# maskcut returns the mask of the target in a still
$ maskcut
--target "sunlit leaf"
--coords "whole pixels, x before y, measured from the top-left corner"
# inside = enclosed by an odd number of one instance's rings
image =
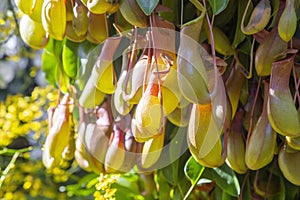
[[[76,43],[69,40],[66,40],[63,46],[62,56],[62,60],[63,68],[67,76],[68,76],[73,79],[76,78],[77,73],[80,65],[78,54],[78,51],[79,43]]]
[[[141,180],[139,180],[139,176],[137,174],[131,173],[130,174],[126,174],[118,178],[117,182],[113,183],[111,187],[117,189],[116,194],[116,199],[144,199],[144,198],[140,193],[140,185],[139,185]]]
[[[205,168],[201,165],[191,156],[189,160],[187,161],[185,166],[184,169],[185,174],[189,179],[192,183],[192,184],[196,184],[198,180],[203,172]]]
[[[62,60],[62,56],[63,42],[51,38],[48,44],[44,50],[44,52],[42,58],[42,69],[46,75],[46,80],[51,84],[55,86],[60,88],[63,92],[67,92],[68,90],[69,79],[64,70],[63,71]]]
[[[45,49],[42,56],[42,69],[45,74],[45,77],[46,79],[51,85],[56,86],[55,72],[57,67],[56,58],[55,60],[55,55],[49,51]]]

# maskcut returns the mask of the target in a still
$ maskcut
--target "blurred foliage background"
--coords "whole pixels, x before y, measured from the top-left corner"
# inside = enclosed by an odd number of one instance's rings
[[[71,169],[79,175],[73,175],[65,170],[61,169],[57,169],[53,174],[47,174],[41,161],[42,151],[42,145],[44,141],[48,126],[46,111],[52,105],[56,104],[57,98],[57,91],[52,87],[48,85],[41,70],[41,51],[34,50],[25,45],[19,35],[18,26],[21,14],[14,4],[14,1],[6,0],[1,0],[0,7],[0,112],[0,199],[10,200],[15,199],[67,199],[66,185],[79,180],[82,172],[77,169]],[[94,199],[91,194],[90,199]]]
[[[48,130],[47,110],[51,107],[55,107],[58,103],[58,90],[48,84],[41,68],[41,56],[44,50],[35,50],[27,46],[20,37],[18,26],[22,14],[16,7],[13,0],[1,0],[0,7],[0,200],[47,199],[166,199],[182,199],[186,194],[191,199],[236,199],[242,193],[241,199],[266,199],[269,187],[272,195],[271,199],[296,199],[300,196],[299,188],[284,179],[275,159],[260,171],[249,171],[244,175],[237,174],[225,164],[218,168],[205,168],[195,161],[188,151],[179,159],[164,168],[159,170],[152,174],[139,174],[137,168],[125,174],[101,174],[89,173],[83,170],[74,162],[49,170],[42,165],[42,154],[43,146]],[[235,42],[233,27],[237,27],[235,17],[243,15],[237,12],[237,1],[219,1],[208,1],[225,3],[223,7],[224,12],[214,18],[215,24],[222,28]],[[177,25],[191,21],[200,12],[187,0],[177,1],[173,3],[176,13],[162,13],[163,18],[168,20]],[[233,48],[239,47],[239,56],[244,65],[248,66],[248,58],[251,47],[251,36],[245,36],[240,32],[243,38],[238,38]],[[96,45],[86,40],[80,44],[85,54]],[[300,23],[298,15],[298,24],[295,36],[299,39]],[[184,15],[180,16],[180,2],[182,2]],[[160,0],[165,5],[173,0]],[[223,59],[229,62],[231,58],[224,55]],[[280,1],[269,1],[273,4]],[[300,13],[300,6],[296,12]],[[207,40],[206,35],[202,40]],[[114,17],[109,16],[108,20]]]
[[[1,0],[0,7],[0,200],[48,199],[113,199],[116,197],[123,199],[144,199],[140,194],[140,189],[143,188],[140,178],[135,172],[124,175],[120,179],[119,175],[100,175],[83,171],[75,162],[66,168],[56,168],[50,171],[46,170],[42,162],[42,149],[48,129],[47,109],[57,106],[58,90],[48,84],[42,71],[41,66],[41,57],[43,50],[35,50],[31,48],[23,42],[20,36],[18,26],[22,13],[17,8],[13,0]],[[117,188],[119,192],[115,195]],[[118,179],[118,183],[114,183]]]

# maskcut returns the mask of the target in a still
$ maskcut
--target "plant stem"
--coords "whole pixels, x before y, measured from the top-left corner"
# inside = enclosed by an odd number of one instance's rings
[[[192,185],[189,189],[184,198],[184,200],[188,200],[187,199],[192,191],[193,191],[194,188],[197,184],[202,174],[205,169],[205,167],[202,167],[202,168],[197,177],[195,181],[191,183],[193,184]]]
[[[1,188],[3,183],[6,178],[6,176],[9,172],[14,166],[15,163],[17,159],[20,154],[18,151],[16,152],[15,152],[10,162],[7,167],[6,167],[2,173],[1,177],[0,178],[0,188]]]
[[[260,77],[259,80],[256,92],[254,101],[253,106],[251,112],[250,118],[250,122],[248,132],[248,134],[246,142],[246,146],[248,146],[248,142],[250,139],[251,134],[253,127],[253,121],[255,108],[258,97],[259,91],[260,91],[260,87],[262,79],[262,77]]]
[[[20,153],[19,154],[31,151],[32,149],[31,145],[30,147],[25,148],[21,149],[11,149],[5,148],[1,150],[0,151],[0,155],[6,154],[8,155],[12,155],[16,153]]]

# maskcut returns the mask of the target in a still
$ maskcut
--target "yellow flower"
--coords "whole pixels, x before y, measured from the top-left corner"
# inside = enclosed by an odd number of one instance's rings
[[[26,197],[24,193],[20,191],[16,191],[13,195],[14,195],[13,199],[16,200],[26,200]]]
[[[9,145],[11,141],[7,134],[1,131],[0,132],[0,146],[5,146]]]
[[[113,198],[117,190],[116,188],[110,189],[111,188],[107,189],[106,188],[106,193],[104,194],[104,198],[108,199]]]
[[[95,200],[99,200],[101,196],[101,195],[100,191],[95,191],[93,195],[95,199]]]
[[[30,181],[25,181],[23,185],[23,188],[26,190],[30,189],[32,185],[32,182]]]
[[[16,117],[16,115],[13,115],[16,113],[7,113],[5,117],[7,121],[8,120],[14,120]]]
[[[4,197],[5,200],[12,200],[13,198],[13,193],[11,192],[7,192]]]
[[[42,117],[43,113],[40,109],[39,111],[35,112],[34,115],[34,119],[38,119],[38,118]]]
[[[30,153],[28,152],[26,152],[22,154],[23,156],[23,158],[28,159],[30,158]]]
[[[37,121],[32,121],[30,124],[30,126],[31,130],[35,131],[35,132],[40,130],[42,127],[42,126],[41,122]]]
[[[32,111],[29,109],[25,109],[24,111],[19,113],[19,118],[21,121],[28,122],[32,120],[34,116]]]
[[[0,127],[3,127],[4,122],[5,124],[5,119],[1,118],[0,119]]]
[[[31,94],[31,98],[33,101],[38,99],[39,95],[39,91],[40,92],[38,87],[34,88],[34,89]]]
[[[10,121],[5,121],[3,127],[1,128],[5,131],[9,131],[11,128],[12,122]]]
[[[42,184],[42,182],[40,178],[36,178],[33,184],[33,189],[35,190],[39,190],[41,188]]]
[[[19,97],[17,101],[19,102],[17,104],[19,109],[22,110],[27,108],[28,107],[28,103],[23,99],[25,98]]]
[[[17,112],[17,108],[15,104],[8,106],[7,110],[8,110],[9,113],[14,114]]]
[[[32,104],[31,104],[29,109],[33,112],[37,112],[40,111],[41,107],[40,109],[40,104],[39,106],[36,102]]]

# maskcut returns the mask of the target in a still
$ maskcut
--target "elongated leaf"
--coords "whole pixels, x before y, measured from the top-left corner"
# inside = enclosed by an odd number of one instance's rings
[[[66,40],[63,46],[62,56],[62,60],[63,68],[65,72],[67,75],[68,76],[73,79],[76,78],[77,73],[80,65],[79,60],[78,53],[78,49],[79,43],[73,42],[69,40]]]
[[[159,199],[163,200],[166,199],[170,199],[170,195],[171,187],[168,180],[164,176],[162,171],[161,170],[158,174],[158,182],[160,191],[161,191],[159,195]]]
[[[116,189],[117,189],[116,193],[115,194],[115,199],[136,199],[141,200],[146,199],[138,192],[132,192],[129,187],[126,187],[122,185],[119,185],[115,183],[111,186]]]
[[[283,180],[285,188],[282,190],[287,191],[285,194],[286,199],[297,199],[300,195],[299,187],[293,184],[286,179],[280,175],[281,180]]]
[[[251,200],[252,198],[251,194],[250,183],[249,177],[248,175],[246,182],[246,183],[242,191],[241,190],[240,198],[241,196],[243,200]],[[247,177],[243,176],[240,176],[240,182],[245,181],[244,179]]]
[[[63,71],[62,60],[62,56],[63,42],[51,38],[47,46],[44,51],[42,59],[42,69],[45,73],[46,79],[50,83],[55,86],[59,86],[62,92],[67,92],[68,89],[69,79],[64,70]]]
[[[79,54],[81,58],[81,66],[79,72],[78,85],[80,90],[84,90],[83,89],[87,83],[90,76],[95,63],[97,59],[97,58],[102,50],[103,45],[99,45],[95,47],[94,47],[88,43],[85,43],[80,45]],[[90,51],[92,48],[92,51],[88,52],[90,48]]]
[[[185,178],[185,176],[183,170],[182,170],[190,156],[189,154],[186,150],[187,146],[186,137],[185,132],[186,134],[186,128],[174,128],[172,132],[173,138],[172,136],[172,140],[169,144],[169,149],[168,151],[171,164],[165,168],[164,167],[163,173],[167,179],[169,179],[171,184],[175,185],[181,183],[183,178]],[[182,152],[186,151],[185,153]]]
[[[173,161],[179,159],[183,158],[182,157],[183,152],[186,150],[187,146],[186,138],[186,134],[185,134],[187,130],[186,128],[181,128],[175,127],[172,131],[172,141],[169,146],[169,152],[170,160]]]
[[[117,189],[116,194],[116,199],[144,199],[142,195],[140,193],[140,187],[139,185],[141,180],[140,180],[138,175],[134,173],[129,173],[123,175],[118,178],[117,182],[113,183],[111,187]]]
[[[69,81],[70,81],[68,76],[66,74],[64,70],[63,69],[61,59],[59,59],[61,58],[57,59],[57,68],[55,70],[56,82],[59,88],[62,92],[67,93],[68,91]]]
[[[42,69],[45,74],[46,80],[51,84],[56,87],[57,86],[56,77],[56,71],[59,66],[59,64],[61,57],[60,58],[62,51],[62,42],[54,40],[53,38],[50,38],[48,44],[44,50],[42,57]]]
[[[179,24],[180,22],[179,7],[180,1],[168,0],[162,0],[162,5],[166,6],[171,9],[172,12],[164,12],[160,13],[160,16],[169,21],[174,23],[175,24]]]
[[[223,191],[220,187],[216,186],[212,193],[212,199],[217,200],[222,200]]]
[[[139,180],[139,176],[136,174],[125,174],[121,176],[120,176],[115,184],[121,186],[128,188],[128,190],[129,190],[133,193],[137,193],[141,192],[139,190],[139,184],[138,186]]]
[[[241,1],[239,0],[229,0],[227,5],[225,9],[217,15],[215,17],[213,25],[218,27],[222,27],[226,24],[227,24],[234,18],[235,21],[237,19],[236,16],[238,4],[238,1]]]
[[[234,198],[226,192],[224,191],[223,190],[222,196],[222,200],[231,200],[236,199]]]
[[[280,176],[280,192],[278,196],[278,200],[283,200],[287,199],[286,196],[286,191],[285,187],[284,178],[283,176]],[[288,194],[290,191],[291,190],[288,190]]]
[[[209,0],[209,4],[211,5],[213,12],[214,15],[218,15],[220,13],[226,8],[229,1],[230,0]]]
[[[239,0],[238,3],[238,8],[237,15],[238,13],[236,29],[234,39],[232,45],[233,48],[235,48],[244,40],[246,36],[242,33],[241,28],[241,20],[243,16],[246,6],[248,1],[246,0]],[[246,16],[245,21],[248,22],[251,12],[253,9],[253,5],[251,2],[250,4],[247,15]]]
[[[57,64],[55,59],[55,55],[51,52],[46,49],[45,49],[42,55],[42,69],[45,74],[45,77],[48,82],[52,85],[56,87],[55,75],[56,67],[57,69]]]
[[[280,1],[270,1],[272,8],[273,12],[272,16],[273,15],[271,23],[269,23],[269,28],[270,28],[274,27],[275,23],[276,22],[279,8]]]
[[[173,162],[169,165],[161,170],[161,175],[165,178],[167,182],[173,186],[179,185],[183,186],[183,182],[189,179],[186,179],[185,175],[183,170],[186,163],[190,155],[188,151],[186,151],[181,157],[174,162]]]
[[[239,183],[237,178],[231,169],[226,165],[222,165],[221,167],[217,168],[213,168],[212,172],[213,178],[213,179],[220,188],[222,188],[222,190],[226,192],[230,195],[236,197],[240,194],[240,188]]]
[[[159,0],[137,0],[137,2],[140,7],[144,13],[148,16],[151,14],[158,4],[159,2]]]
[[[96,181],[98,182],[98,178],[97,180],[98,175],[93,173],[83,176],[78,182],[79,183],[67,185],[66,188],[67,191],[70,196],[76,195],[77,196],[87,196],[91,194],[95,191],[95,188],[93,187],[84,187],[85,185],[89,185],[90,182],[95,180]]]
[[[167,182],[172,185],[176,185],[178,180],[177,174],[178,172],[178,166],[179,160],[176,160],[176,161],[167,166],[168,167],[163,168],[161,172],[162,172],[161,175],[163,175]]]
[[[180,200],[184,198],[184,196],[182,195],[184,195],[181,190],[181,188],[177,187],[174,188],[173,199],[176,200]]]

